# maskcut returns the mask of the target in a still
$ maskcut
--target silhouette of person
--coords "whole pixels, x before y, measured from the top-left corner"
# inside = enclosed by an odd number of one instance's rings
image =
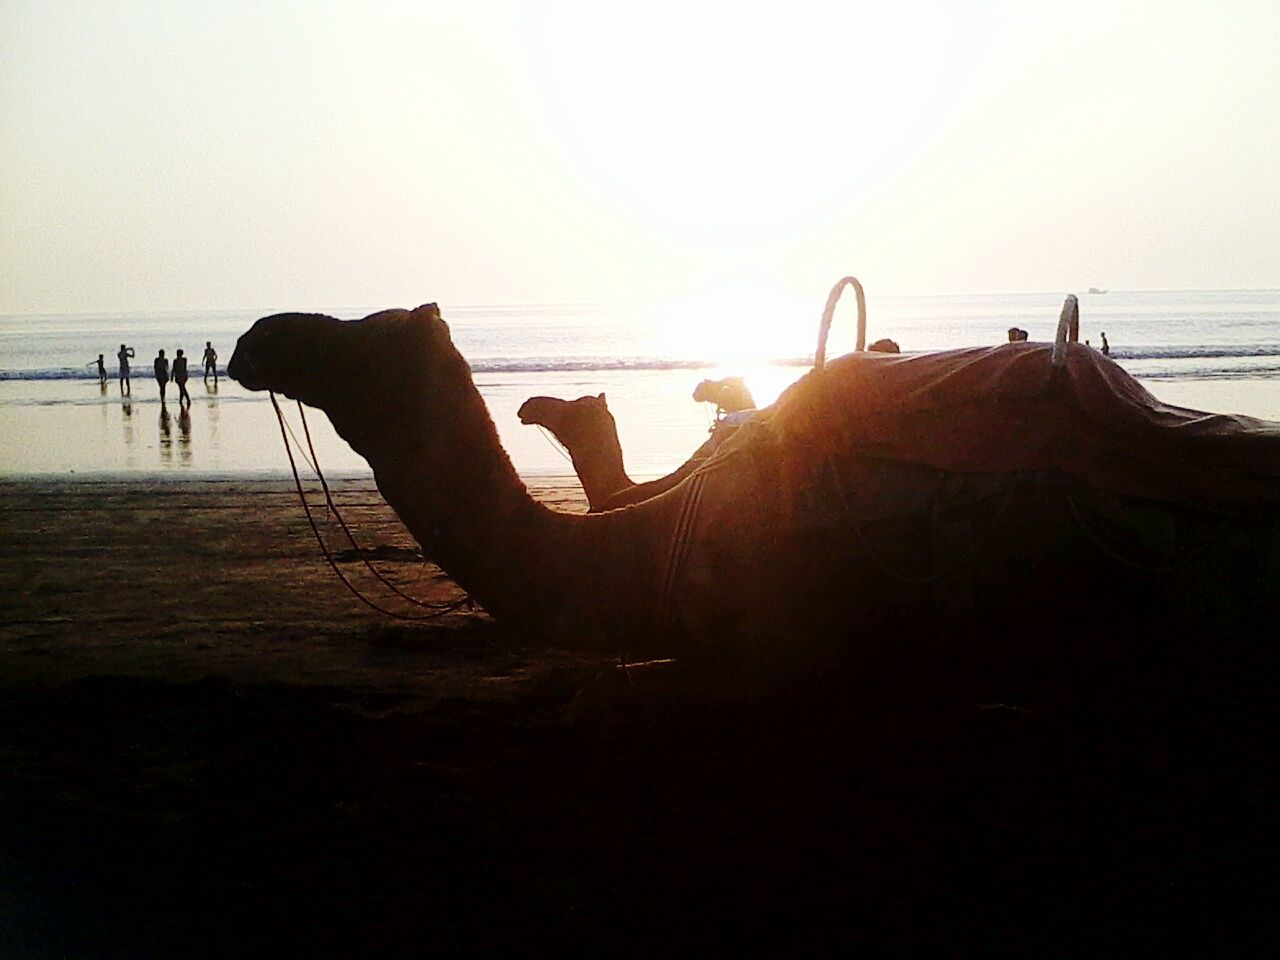
[[[184,401],[189,406],[191,401],[186,385],[188,378],[188,362],[182,349],[178,349],[172,364],[172,378],[179,391],[179,398],[180,406]]]
[[[123,342],[117,355],[119,367],[118,374],[122,393],[127,392],[131,392],[129,358],[135,357],[135,352],[132,347],[128,347]]]
[[[1109,344],[1105,332],[1100,332],[1101,342],[1101,352],[1105,355],[1109,356],[1110,350]]]
[[[163,348],[158,354],[154,362],[154,374],[159,387],[162,404],[165,402],[165,394],[168,381],[170,377],[169,362],[165,357]]]
[[[217,352],[212,348],[211,341],[206,341],[206,346],[203,354],[204,378],[206,382],[211,372],[212,373],[216,384],[218,380],[217,363]]]
[[[96,362],[98,378],[100,384],[105,384],[107,378],[104,361],[104,354],[99,354],[96,361],[92,361],[86,365],[91,366]]]

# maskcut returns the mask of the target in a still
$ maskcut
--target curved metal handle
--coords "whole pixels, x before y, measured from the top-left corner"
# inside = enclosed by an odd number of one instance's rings
[[[1079,336],[1079,306],[1077,296],[1073,294],[1067,296],[1064,302],[1057,329],[1054,347],[1051,357],[1051,365],[1057,367],[1062,366],[1065,362],[1066,342],[1078,342]]]
[[[866,307],[864,290],[859,280],[851,276],[846,276],[837,282],[830,291],[821,320],[817,348],[815,352],[814,369],[819,371],[824,368],[826,347],[836,305],[845,287],[852,286],[856,293],[858,312],[856,351],[863,351],[865,347],[866,321]]]

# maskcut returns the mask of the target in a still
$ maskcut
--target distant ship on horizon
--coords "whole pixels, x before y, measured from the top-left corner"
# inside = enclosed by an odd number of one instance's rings
[[[1090,294],[1104,294],[1109,291],[1106,289],[1102,289],[1095,287],[1089,287],[1087,292]]]

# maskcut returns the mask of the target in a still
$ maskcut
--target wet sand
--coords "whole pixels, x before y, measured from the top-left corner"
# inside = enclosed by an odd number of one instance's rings
[[[535,648],[479,611],[453,613],[427,625],[391,622],[349,596],[321,560],[289,485],[279,481],[0,482],[0,957],[87,957],[544,955],[553,951],[607,956],[822,955],[860,946],[913,953],[1132,956],[1191,946],[1239,955],[1279,944],[1274,705],[1233,688],[1193,706],[1107,701],[1041,710],[1003,704],[868,702],[839,683],[782,702],[739,702],[659,676],[622,680],[608,658]],[[339,503],[379,570],[421,597],[456,598],[456,588],[427,563],[367,480],[339,483]],[[540,480],[534,494],[560,509],[584,509],[576,483]],[[374,592],[350,551],[340,562]],[[1257,691],[1273,690],[1275,677],[1252,671]]]

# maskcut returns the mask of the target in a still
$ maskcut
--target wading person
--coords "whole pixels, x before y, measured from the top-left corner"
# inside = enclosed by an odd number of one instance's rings
[[[211,341],[206,341],[206,345],[203,355],[204,377],[206,382],[212,372],[216,384],[218,380],[217,365],[217,352],[212,348]]]
[[[166,388],[169,378],[169,362],[165,357],[164,350],[161,348],[154,362],[154,372],[155,378],[159,386],[160,396],[163,405],[165,401]]]
[[[184,402],[189,406],[191,401],[186,386],[188,378],[187,360],[182,349],[178,349],[172,364],[172,378],[179,391],[179,397],[180,407]]]
[[[98,379],[100,384],[105,384],[107,379],[103,354],[99,354],[96,361]],[[95,362],[91,361],[87,366],[94,366]]]
[[[135,352],[132,347],[128,347],[123,342],[117,355],[118,359],[118,374],[122,393],[127,393],[131,392],[130,385],[130,370],[129,359],[135,357]]]

